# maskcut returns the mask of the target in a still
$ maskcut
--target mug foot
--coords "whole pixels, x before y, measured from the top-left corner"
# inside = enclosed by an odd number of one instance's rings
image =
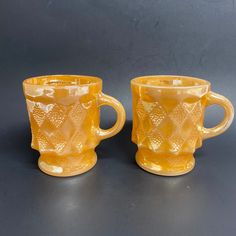
[[[147,171],[154,174],[164,176],[177,176],[185,174],[189,172],[194,168],[195,164],[195,160],[193,156],[193,154],[187,153],[183,153],[178,155],[161,153],[155,153],[148,150],[143,149],[139,149],[136,154],[136,161],[139,166],[146,171]]]
[[[38,165],[41,171],[49,175],[53,176],[62,177],[66,177],[78,175],[83,173],[86,172],[92,168],[93,168],[97,161],[97,156],[95,151],[94,150],[90,150],[88,151],[80,154],[67,156],[55,156],[55,154],[48,154],[50,153],[40,155],[39,159],[38,160]]]

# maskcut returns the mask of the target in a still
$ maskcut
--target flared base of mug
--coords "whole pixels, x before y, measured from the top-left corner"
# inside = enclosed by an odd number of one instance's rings
[[[52,176],[63,177],[67,177],[79,175],[84,173],[88,171],[92,168],[93,168],[97,161],[97,156],[95,151],[94,150],[90,150],[88,151],[80,154],[64,156],[57,156],[54,154],[48,154],[50,153],[40,155],[39,159],[38,160],[38,165],[41,171],[47,174]]]
[[[164,176],[177,176],[186,174],[192,170],[194,168],[195,164],[195,160],[192,153],[182,153],[178,155],[174,154],[164,153],[155,153],[149,150],[143,149],[139,149],[136,154],[136,161],[139,166],[146,171],[147,171],[153,174]]]

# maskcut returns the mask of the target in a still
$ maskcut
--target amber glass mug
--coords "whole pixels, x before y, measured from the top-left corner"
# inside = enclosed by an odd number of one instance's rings
[[[229,127],[232,122],[234,114],[234,110],[230,101],[221,95],[212,92],[210,82],[198,78],[183,76],[143,76],[131,80],[131,85],[133,100],[133,120],[132,141],[138,145],[138,150],[136,154],[136,162],[140,167],[149,172],[160,175],[171,176],[182,175],[194,169],[195,161],[193,154],[202,144],[202,140],[213,137],[222,133]],[[216,126],[212,128],[203,128],[204,114],[206,106],[217,104],[224,107],[225,115],[222,121]]]
[[[97,160],[97,156],[94,150],[101,140],[116,135],[122,128],[125,121],[125,111],[121,103],[112,97],[102,93],[102,80],[96,77],[73,75],[52,75],[48,76],[43,76],[26,79],[23,83],[23,87],[31,126],[32,136],[32,141],[31,146],[40,152],[40,156],[38,162],[39,168],[44,172],[50,175],[57,176],[71,176],[80,174],[86,172],[94,166]],[[104,130],[99,127],[100,119],[100,106],[108,105],[113,107],[117,113],[117,120],[114,126],[108,130]]]

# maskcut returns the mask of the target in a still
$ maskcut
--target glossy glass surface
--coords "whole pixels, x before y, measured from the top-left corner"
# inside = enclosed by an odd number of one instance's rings
[[[133,122],[132,141],[138,145],[138,151],[136,155],[136,160],[139,166],[152,173],[161,175],[172,176],[184,174],[192,170],[195,164],[193,154],[202,144],[202,140],[208,138],[218,135],[225,131],[230,125],[233,119],[234,112],[233,107],[229,100],[218,94],[211,92],[211,84],[207,81],[191,77],[181,76],[145,76],[136,78],[131,81],[131,85],[133,100]],[[216,104],[223,106],[225,112],[225,116],[221,123],[215,127],[208,129],[203,127],[204,113],[206,106]]]
[[[94,149],[102,139],[108,138],[119,132],[123,127],[125,120],[125,112],[123,106],[115,99],[102,93],[102,80],[97,77],[69,75],[54,75],[50,76],[45,76],[30,78],[24,81],[23,85],[31,127],[32,135],[32,148],[40,151],[40,157],[38,163],[41,170],[49,175],[60,176],[70,176],[84,173],[93,167],[97,161],[97,157]],[[100,114],[99,107],[103,105],[110,105],[117,111],[117,122],[113,127],[107,130],[103,130],[99,128],[100,118]]]

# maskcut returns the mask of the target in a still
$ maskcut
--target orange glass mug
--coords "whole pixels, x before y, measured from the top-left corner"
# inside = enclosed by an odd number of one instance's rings
[[[175,176],[184,174],[194,169],[195,161],[193,154],[202,144],[202,140],[213,137],[222,133],[229,127],[232,122],[234,114],[234,110],[230,101],[221,95],[211,92],[211,86],[210,82],[198,78],[183,76],[143,76],[131,80],[131,85],[133,100],[133,120],[132,141],[138,145],[138,150],[136,154],[136,162],[140,167],[149,172],[160,175],[169,176]],[[225,112],[225,116],[221,123],[212,128],[203,128],[204,114],[206,106],[217,104],[223,107]]]
[[[75,75],[52,75],[48,76],[35,77],[24,80],[23,85],[31,127],[32,135],[32,141],[31,146],[40,152],[40,156],[38,162],[39,168],[44,172],[50,175],[57,176],[71,176],[80,174],[86,172],[94,166],[97,160],[97,156],[94,150],[101,140],[112,136],[118,133],[123,127],[125,120],[125,111],[121,103],[112,97],[102,93],[102,80],[96,77]],[[99,106],[108,105],[113,107],[117,113],[117,120],[114,126],[108,130],[104,130],[99,127],[100,119],[100,111]]]

